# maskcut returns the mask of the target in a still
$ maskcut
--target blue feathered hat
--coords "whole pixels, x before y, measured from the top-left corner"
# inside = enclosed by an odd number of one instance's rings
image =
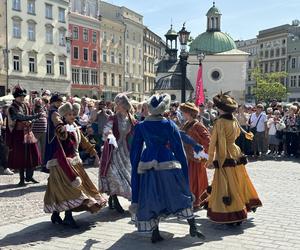
[[[149,111],[152,115],[160,115],[164,113],[165,111],[169,109],[170,105],[171,99],[170,95],[165,93],[166,94],[156,94],[150,97],[147,103],[148,103]]]

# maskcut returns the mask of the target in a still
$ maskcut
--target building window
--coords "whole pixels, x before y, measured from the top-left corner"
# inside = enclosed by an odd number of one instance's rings
[[[59,60],[59,68],[60,76],[65,76],[66,74],[66,64],[65,60],[61,60],[60,62]]]
[[[29,57],[29,72],[32,73],[36,73],[36,62],[35,57]]]
[[[265,52],[265,58],[268,58],[269,56],[269,51],[267,49]]]
[[[103,58],[102,57],[103,62],[107,62],[107,51],[105,50],[102,51],[102,56]]]
[[[119,87],[122,87],[122,75],[119,75]],[[300,75],[299,77],[299,82],[300,80]]]
[[[290,79],[290,87],[294,88],[295,87],[296,87],[297,80],[297,76],[291,76]]]
[[[16,38],[21,38],[21,21],[19,20],[13,20],[13,37]]]
[[[142,68],[140,64],[139,66],[139,76],[143,75],[142,74],[142,72],[141,68]]]
[[[79,78],[80,76],[79,69],[75,68],[72,68],[72,83],[75,84],[79,84]]]
[[[276,57],[279,57],[280,55],[280,49],[278,47],[276,50]]]
[[[296,68],[296,58],[292,58],[291,64],[291,68],[294,69]]]
[[[29,14],[35,15],[35,0],[28,0],[27,3],[27,10],[28,14]]]
[[[21,11],[21,4],[20,0],[13,0],[13,7],[12,5],[13,10]]]
[[[129,83],[127,81],[125,84],[126,91],[130,90],[129,89]]]
[[[114,51],[111,51],[111,63],[115,63],[115,55]]]
[[[272,49],[271,48],[270,55],[271,58],[274,57],[274,49]]]
[[[88,42],[88,29],[83,29],[83,40],[86,42]]]
[[[95,63],[97,63],[97,50],[93,50],[93,56],[92,56],[94,64]]]
[[[279,61],[276,61],[275,71],[278,72],[280,71]]]
[[[122,36],[120,36],[119,39],[119,44],[121,47],[122,43]]]
[[[65,9],[63,8],[57,8],[59,9],[59,13],[58,18],[59,22],[65,23]]]
[[[248,68],[251,69],[252,65],[252,61],[250,59],[248,62]]]
[[[129,38],[129,32],[130,31],[126,30],[126,36],[128,40]]]
[[[300,87],[300,74],[298,77],[298,87]]]
[[[14,71],[21,71],[20,56],[18,55],[14,55],[13,58],[13,67]]]
[[[281,63],[281,71],[286,71],[286,64],[285,60],[282,60]]]
[[[122,55],[123,54],[119,53],[119,63],[121,66],[122,62]]]
[[[93,31],[93,34],[92,41],[95,45],[97,41],[97,32],[95,31]]]
[[[264,73],[268,73],[268,63],[265,63],[264,66]]]
[[[85,48],[83,50],[83,57],[84,61],[88,61],[88,50],[89,49]]]
[[[31,41],[35,41],[36,39],[36,35],[35,28],[36,24],[33,22],[28,22],[28,40]]]
[[[286,55],[286,48],[282,48],[282,53],[281,51],[282,56]]]
[[[129,62],[126,62],[126,73],[129,74],[130,73],[129,70],[130,72],[129,67]]]
[[[115,42],[115,34],[112,34],[111,41],[114,45]]]
[[[107,85],[107,74],[105,71],[103,74],[103,83],[106,87]]]
[[[126,46],[126,56],[129,57],[129,46]]]
[[[98,85],[98,71],[95,70],[91,70],[91,81],[92,85]]]
[[[219,71],[216,70],[212,72],[211,75],[212,79],[216,81],[218,81],[220,79],[221,75]]]
[[[74,59],[78,60],[79,58],[79,48],[77,47],[73,47],[73,59]]]
[[[111,85],[114,86],[115,86],[115,75],[113,72],[111,75]]]
[[[45,17],[48,19],[52,19],[53,18],[52,9],[52,5],[48,4],[45,4]]]
[[[59,45],[61,46],[65,46],[65,41],[66,31],[62,29],[60,29],[59,32]]]
[[[107,32],[105,30],[103,33],[103,40],[106,41],[107,39]]]
[[[274,72],[274,62],[273,60],[270,64],[270,72]]]
[[[132,48],[132,55],[134,61],[136,57],[135,48]]]
[[[73,27],[73,32],[72,36],[74,40],[78,40],[79,34],[79,32],[78,27]]]
[[[284,38],[282,41],[283,46],[286,42],[286,40]]]
[[[46,70],[47,74],[54,74],[53,65],[53,59],[47,59],[46,62]]]
[[[82,84],[87,85],[89,84],[89,70],[87,69],[82,69]]]
[[[263,51],[260,51],[260,58],[264,57],[263,56]]]
[[[47,25],[46,28],[46,43],[48,44],[52,44],[53,42],[53,27],[51,25]]]

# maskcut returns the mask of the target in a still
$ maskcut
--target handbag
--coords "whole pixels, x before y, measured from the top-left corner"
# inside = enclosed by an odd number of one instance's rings
[[[252,132],[254,136],[257,132],[257,127],[262,115],[261,113],[260,115],[255,126],[256,127],[250,128],[250,132]],[[252,115],[249,120],[249,125],[251,123],[251,119]]]

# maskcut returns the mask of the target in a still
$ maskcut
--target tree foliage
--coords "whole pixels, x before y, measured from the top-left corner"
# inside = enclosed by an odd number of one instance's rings
[[[269,103],[273,100],[275,100],[279,101],[284,100],[287,96],[287,91],[286,87],[280,82],[286,77],[287,77],[287,73],[283,71],[281,72],[262,73],[261,69],[258,67],[253,70],[252,74],[252,78],[256,81],[256,86],[253,90],[253,94],[255,95],[256,99],[256,101],[261,101]]]

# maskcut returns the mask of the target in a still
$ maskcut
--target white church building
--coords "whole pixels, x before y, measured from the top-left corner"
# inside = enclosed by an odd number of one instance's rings
[[[195,89],[198,68],[199,56],[202,52],[205,56],[205,57],[202,63],[203,67],[203,79],[204,91],[206,99],[210,99],[217,93],[221,91],[231,91],[231,94],[242,104],[245,100],[246,70],[248,59],[248,53],[238,50],[234,41],[228,34],[221,32],[221,13],[214,3],[207,13],[207,30],[195,38],[190,45],[189,58],[188,60],[189,64],[187,67],[187,77]]]

